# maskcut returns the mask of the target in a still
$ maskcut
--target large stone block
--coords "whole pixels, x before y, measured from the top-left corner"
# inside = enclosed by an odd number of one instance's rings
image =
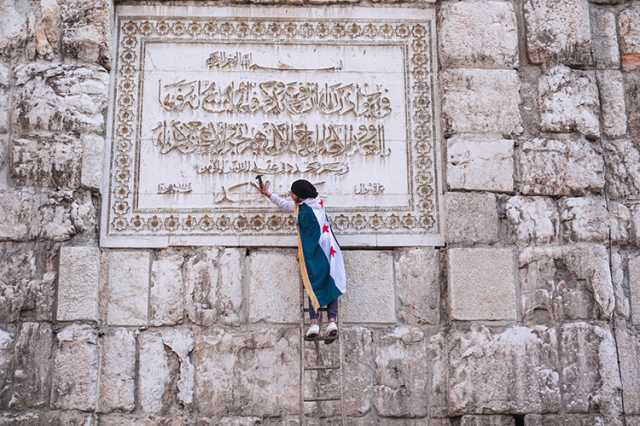
[[[187,408],[192,406],[195,383],[194,368],[191,354],[194,348],[194,337],[191,330],[180,328],[167,328],[156,331],[143,332],[140,337],[139,364],[138,369],[140,406],[143,412],[161,414],[171,412],[179,406]]]
[[[249,257],[249,320],[253,322],[264,321],[268,322],[291,323],[298,322],[300,318],[300,292],[302,287],[295,250],[265,251],[260,250],[252,252]]]
[[[58,284],[58,300],[56,317],[58,321],[87,320],[99,321],[99,302],[98,298],[100,271],[100,251],[98,247],[86,246],[65,246],[60,249],[60,260]]]
[[[85,187],[95,190],[100,190],[102,181],[104,148],[104,137],[93,134],[84,134],[81,139],[83,152],[82,159],[81,184]]]
[[[634,256],[629,258],[628,263],[628,268],[630,303],[633,324],[640,325],[640,256]]]
[[[135,375],[136,353],[136,339],[133,331],[123,328],[115,328],[108,331],[103,338],[100,374],[99,409],[102,413],[118,409],[131,412],[135,407]]]
[[[15,329],[7,327],[4,327],[5,329],[0,328],[0,408],[6,408],[10,397],[10,384],[13,376],[12,363],[13,365],[14,355]]]
[[[617,70],[605,70],[596,72],[598,86],[599,88],[602,107],[602,115],[603,131],[606,136],[613,138],[623,136],[627,133],[627,120],[623,77],[621,72]]]
[[[240,251],[236,249],[227,249],[221,250],[213,248],[200,250],[186,258],[184,267],[185,273],[185,307],[187,315],[195,324],[210,325],[220,322],[230,324],[237,324],[240,320],[243,299],[242,297],[241,264],[242,256]],[[279,279],[277,269],[272,271],[273,275],[268,274],[262,277],[263,272],[258,269],[251,276],[259,280],[265,280],[259,290],[266,291],[273,290]],[[283,313],[276,299],[264,300],[270,293],[263,293],[255,303],[275,303],[274,307],[275,312],[267,310],[260,312],[264,315]],[[250,297],[255,293],[250,290]]]
[[[512,192],[514,186],[513,182],[514,164],[514,144],[512,140],[501,139],[478,136],[455,136],[447,140],[447,182],[449,189],[456,189]]]
[[[616,19],[615,13],[610,10],[594,7],[591,9],[592,45],[593,53],[595,64],[598,69],[604,69],[619,68],[620,62],[620,52],[618,42]]]
[[[52,380],[52,406],[61,409],[75,409],[87,411],[91,411],[96,409],[98,394],[98,364],[97,331],[89,325],[81,324],[72,324],[59,331],[56,336],[57,341]]]
[[[605,246],[592,244],[580,244],[573,246],[526,248],[521,251],[519,257],[519,265],[523,312],[524,318],[528,320],[550,321],[609,318],[615,306],[614,293],[609,264],[609,257]]]
[[[559,236],[560,220],[558,209],[553,199],[545,197],[519,196],[515,196],[507,199],[504,205],[504,210],[510,231],[515,241],[526,243],[535,243],[542,244],[551,242],[557,240]]]
[[[15,362],[13,374],[13,393],[10,404],[12,408],[21,409],[47,407],[49,403],[51,384],[51,367],[53,335],[51,325],[43,322],[38,323],[26,322],[21,325],[19,333],[15,343]]]
[[[605,152],[604,159],[606,163],[606,191],[608,196],[612,199],[618,199],[637,198],[640,194],[640,151],[634,142],[628,139],[609,140],[604,144]]]
[[[146,325],[148,318],[148,304],[149,282],[150,256],[149,252],[143,251],[131,251],[115,250],[108,253],[108,289],[107,322],[111,325]]]
[[[521,193],[529,195],[582,195],[589,192],[601,192],[605,183],[604,161],[599,146],[584,139],[548,139],[536,138],[524,142],[520,149],[518,157],[519,168],[518,183]]]
[[[107,105],[109,75],[103,68],[95,66],[41,62],[37,62],[15,67],[16,86],[14,96],[15,111],[13,115],[16,135],[37,130],[102,133],[105,127],[104,112]]]
[[[75,58],[82,62],[99,64],[108,69],[111,69],[111,42],[112,2],[105,0],[68,0],[61,4],[62,39],[61,37],[62,51],[65,56]]]
[[[495,242],[498,238],[498,216],[496,196],[491,193],[453,192],[445,193],[447,234],[447,241],[454,243],[488,243]]]
[[[211,416],[232,415],[255,416],[277,416],[297,412],[299,393],[299,350],[298,346],[299,332],[297,328],[275,328],[248,330],[227,330],[210,327],[197,334],[193,356],[196,372],[198,379],[196,385],[197,408],[202,415]]]
[[[528,56],[532,63],[564,63],[572,65],[588,65],[592,63],[591,50],[591,34],[589,10],[589,4],[587,0],[525,0],[524,5],[524,10]]]
[[[9,112],[11,104],[9,94],[9,87],[10,83],[9,78],[9,66],[1,62],[0,63],[0,133],[5,133],[9,131],[8,120],[9,122]]]
[[[59,241],[67,240],[76,234],[95,230],[95,207],[92,202],[90,194],[81,192],[59,191],[36,192],[31,189],[22,189],[18,191],[10,190],[0,190],[0,215],[4,220],[0,222],[0,240],[23,241],[41,239]]]
[[[58,188],[74,188],[79,187],[82,156],[82,146],[79,139],[62,134],[53,133],[44,135],[29,134],[21,138],[13,138],[11,146],[11,157],[10,172],[15,182],[20,185],[53,187]]]
[[[595,412],[607,415],[617,415],[622,414],[621,386],[615,342],[610,329],[606,326],[584,323],[568,323],[563,325],[560,330],[560,354],[563,382],[562,387],[564,408],[571,413],[584,413]]]
[[[628,71],[636,70],[640,69],[640,5],[634,4],[621,12],[618,19],[620,40],[620,44],[622,55],[623,68]]]
[[[95,414],[70,411],[19,411],[21,412],[6,413],[0,414],[0,425],[5,426],[68,426],[91,426],[95,424]]]
[[[448,253],[448,280],[451,314],[451,318],[455,320],[517,320],[516,296],[515,254],[512,248],[449,248]]]
[[[542,131],[565,133],[578,132],[590,137],[598,137],[600,133],[599,113],[600,109],[599,96],[595,73],[591,71],[573,70],[562,64],[551,68],[541,75],[538,84],[540,116],[541,127]]]
[[[617,321],[615,331],[618,356],[620,367],[623,401],[624,399],[624,410],[627,415],[640,415],[640,334],[632,328],[627,326],[624,321]]]
[[[344,322],[383,323],[396,323],[395,298],[393,260],[392,251],[366,251],[343,251],[347,281],[347,292],[340,300],[343,304],[341,310]]]
[[[515,326],[502,331],[491,331],[485,327],[473,325],[470,331],[453,330],[449,339],[449,370],[448,387],[449,415],[496,413],[508,413],[512,414],[554,412],[560,409],[560,383],[558,346],[556,329],[540,326],[530,328]]]
[[[378,413],[386,417],[422,417],[428,415],[428,395],[429,395],[426,345],[424,332],[418,328],[402,326],[388,332],[382,332],[377,339],[375,358],[376,382],[374,389],[374,404]]]
[[[0,243],[0,286],[0,323],[15,323],[19,321],[49,321],[53,320],[57,258],[58,251],[56,246],[48,242],[40,243]]]
[[[625,92],[627,117],[628,117],[628,129],[633,139],[638,140],[640,137],[640,102],[636,102],[640,97],[640,72],[629,72],[627,73],[623,73]]]
[[[473,68],[490,67],[500,67],[509,68],[518,66],[518,42],[516,17],[511,3],[496,1],[483,1],[482,3],[474,2],[459,2],[443,3],[439,11],[438,24],[440,47],[440,63],[444,68],[457,67]]]
[[[184,260],[184,255],[180,252],[167,251],[169,252],[159,254],[159,259],[153,260],[151,267],[151,276],[149,297],[150,309],[150,323],[157,326],[164,325],[174,325],[178,323],[183,319],[185,298],[184,293],[184,285],[182,271]]]
[[[430,248],[400,250],[395,260],[395,273],[396,293],[398,304],[398,318],[406,324],[415,325],[438,325],[440,317],[440,256],[438,250]]]
[[[580,241],[603,242],[609,240],[610,218],[605,199],[600,197],[574,197],[572,198],[564,198],[559,202],[562,236],[565,241]]]
[[[495,70],[459,69],[448,71],[442,74],[443,100],[442,108],[446,134],[472,132],[488,132],[504,134],[519,134],[523,131],[521,118],[519,110],[520,98],[520,81],[516,71],[506,70]]]

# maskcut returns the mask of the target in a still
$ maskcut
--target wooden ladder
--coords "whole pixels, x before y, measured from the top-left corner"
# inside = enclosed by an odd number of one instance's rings
[[[325,342],[325,339],[320,333],[315,339],[311,341],[305,339],[306,328],[311,323],[307,320],[309,309],[305,307],[305,291],[301,285],[300,298],[300,380],[299,384],[300,390],[299,402],[300,422],[301,426],[305,426],[305,403],[335,401],[339,402],[339,417],[341,425],[345,426],[344,409],[344,396],[343,387],[344,383],[343,356],[343,344],[342,340],[343,332],[341,325],[341,320],[342,314],[341,310],[342,303],[338,303],[338,313],[337,317],[338,335],[336,339],[332,344],[338,343],[339,358],[338,364],[330,365],[324,365],[324,357],[321,356],[320,341]],[[327,371],[334,370],[338,372],[339,378],[339,393],[323,396],[318,395],[314,396],[309,396],[305,395],[305,376],[307,371]],[[317,365],[307,366],[305,355],[307,344],[314,344],[315,346]],[[322,333],[322,317],[328,315],[328,309],[322,306],[319,310],[319,319]],[[328,345],[322,345],[326,348],[332,348]]]

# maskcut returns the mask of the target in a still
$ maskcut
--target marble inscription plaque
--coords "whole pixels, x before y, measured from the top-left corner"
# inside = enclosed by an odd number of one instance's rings
[[[294,220],[290,213],[280,211],[250,186],[260,174],[275,192],[286,197],[292,180],[306,178],[319,188],[342,246],[441,245],[439,193],[438,115],[433,11],[429,9],[385,8],[239,8],[123,5],[116,8],[116,60],[112,75],[112,103],[109,114],[109,155],[104,186],[102,245],[114,247],[222,244],[227,245],[294,245]]]

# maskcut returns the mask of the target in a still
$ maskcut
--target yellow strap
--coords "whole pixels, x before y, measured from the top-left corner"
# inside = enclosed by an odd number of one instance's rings
[[[294,215],[296,219],[296,227],[298,250],[298,260],[302,279],[305,290],[311,302],[313,307],[316,311],[319,309],[320,305],[314,292],[311,283],[309,279],[305,261],[304,256],[300,234],[299,227],[297,223],[299,210],[299,206],[296,204],[294,208]]]

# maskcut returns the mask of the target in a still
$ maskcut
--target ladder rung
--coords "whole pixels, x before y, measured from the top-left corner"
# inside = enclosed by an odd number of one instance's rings
[[[305,398],[304,401],[307,402],[329,401],[334,401],[339,400],[342,398],[339,396],[328,396],[324,397],[317,397]]]
[[[335,366],[318,366],[304,367],[304,370],[323,370],[338,369],[342,368],[338,365],[333,365]]]

